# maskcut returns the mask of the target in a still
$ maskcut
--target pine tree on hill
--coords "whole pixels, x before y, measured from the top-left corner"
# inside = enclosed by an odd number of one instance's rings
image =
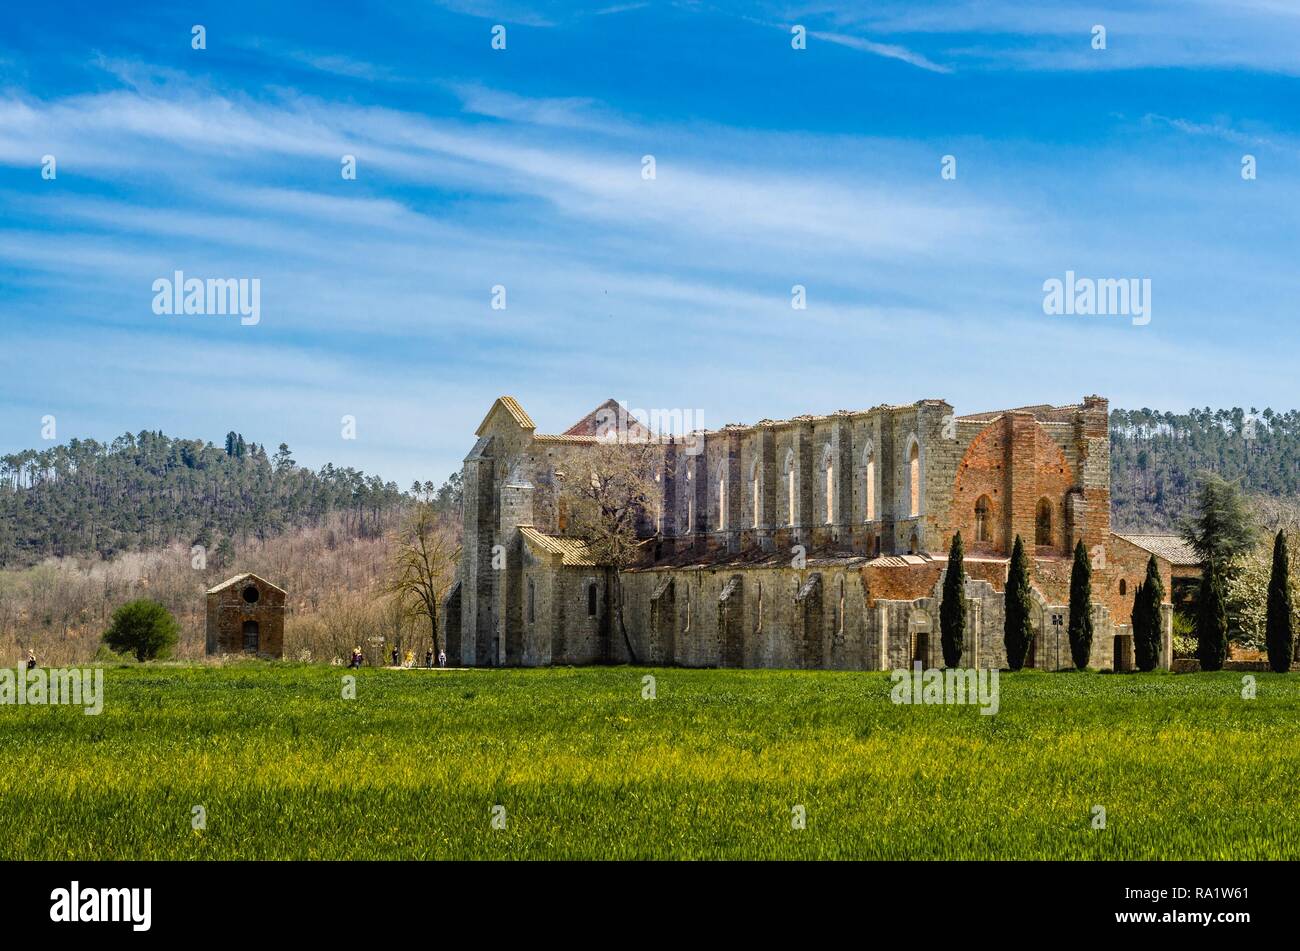
[[[1195,472],[1212,469],[1227,480],[1238,482],[1245,493],[1283,498],[1300,495],[1300,468],[1295,461],[1300,455],[1300,411],[1276,412],[1271,409],[1241,408],[1214,410],[1207,407],[1180,414],[1144,409],[1113,409],[1110,415],[1112,526],[1118,531],[1174,531],[1195,505],[1197,488]]]
[[[1256,543],[1257,536],[1253,518],[1239,485],[1228,481],[1212,472],[1200,473],[1195,505],[1192,514],[1183,522],[1181,534],[1204,563],[1214,560],[1221,572],[1227,571],[1237,557],[1249,551]]]
[[[284,444],[274,466],[260,443],[247,444],[237,432],[227,433],[224,450],[201,440],[173,439],[152,430],[119,436],[109,444],[75,439],[64,445],[0,456],[0,566],[33,564],[44,558],[97,554],[107,558],[128,550],[152,549],[177,543],[210,546],[220,541],[240,545],[251,537],[265,538],[292,529],[315,527],[339,518],[348,533],[374,538],[388,527],[393,513],[410,503],[397,486],[349,468],[323,467],[318,473],[297,467]],[[440,489],[441,507],[453,513],[459,510],[459,478]]]

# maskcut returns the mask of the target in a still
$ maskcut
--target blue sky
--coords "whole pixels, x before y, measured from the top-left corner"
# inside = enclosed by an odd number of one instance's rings
[[[271,447],[287,441],[300,463],[353,465],[400,482],[446,478],[472,444],[474,429],[496,395],[516,395],[545,431],[559,431],[611,395],[637,407],[699,410],[707,426],[942,397],[964,412],[1103,394],[1122,407],[1295,406],[1297,253],[1300,249],[1300,6],[1279,2],[1060,4],[973,2],[837,4],[225,3],[139,3],[129,16],[104,3],[31,4],[7,13],[0,51],[0,452],[41,446],[41,417],[55,415],[58,441],[149,429],[219,442],[230,428]],[[1043,314],[1043,281],[1066,274],[1152,280],[1151,321]],[[260,279],[262,320],[154,314],[151,284],[173,274]],[[807,310],[791,309],[792,285],[807,287]],[[1258,178],[1242,180],[1242,155],[1256,156]],[[792,25],[807,28],[807,49],[791,49]],[[206,27],[206,50],[191,49],[192,25]],[[340,176],[344,154],[357,156],[356,180]],[[940,178],[942,156],[956,156],[957,178]],[[493,25],[506,26],[506,50],[491,49]],[[356,440],[341,439],[342,416],[356,417]],[[42,156],[56,156],[57,178],[41,178]],[[496,284],[506,287],[506,310],[489,306]],[[1091,48],[1096,24],[1106,27],[1106,50]],[[656,178],[642,178],[642,156],[654,155]]]

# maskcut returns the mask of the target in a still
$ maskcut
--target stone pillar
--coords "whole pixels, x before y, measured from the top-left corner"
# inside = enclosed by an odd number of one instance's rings
[[[856,470],[850,418],[846,417],[836,420],[833,427],[832,444],[833,448],[835,505],[832,528],[835,538],[847,547],[851,542],[854,523],[853,489]]]
[[[676,522],[676,502],[678,454],[679,447],[674,437],[669,436],[664,452],[661,480],[662,534],[666,537],[675,537],[678,533]]]
[[[725,545],[727,551],[734,552],[739,551],[742,526],[749,524],[743,516],[745,494],[742,488],[741,459],[741,429],[729,429],[725,433],[726,512],[726,534]]]
[[[879,497],[876,501],[876,511],[880,520],[881,555],[898,554],[896,534],[897,495],[896,490],[897,476],[896,467],[899,450],[895,445],[896,432],[894,410],[882,410],[880,418],[879,438],[876,442],[876,463],[878,474]]]
[[[797,538],[806,544],[811,539],[811,530],[815,522],[813,502],[813,486],[816,481],[817,469],[813,441],[813,429],[811,423],[797,423],[793,428],[793,445],[795,461],[796,499],[796,516],[794,520]]]
[[[1172,647],[1173,607],[1172,603],[1163,603],[1160,608],[1161,619],[1160,648],[1159,669],[1170,670],[1172,665]]]
[[[769,426],[763,426],[757,432],[757,446],[761,496],[760,507],[760,543],[765,549],[772,547],[772,533],[779,526],[776,517],[781,479],[781,474],[776,455],[774,430]]]
[[[458,570],[462,586],[461,656],[452,660],[467,666],[492,664],[492,651],[495,635],[495,608],[494,601],[495,573],[492,566],[492,550],[495,543],[497,517],[494,487],[494,459],[483,455],[484,439],[465,461],[462,472],[464,529],[461,564]]]

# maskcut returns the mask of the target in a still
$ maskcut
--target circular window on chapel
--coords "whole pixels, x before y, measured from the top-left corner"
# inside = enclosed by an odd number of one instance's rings
[[[242,596],[244,601],[249,604],[254,604],[259,600],[260,594],[255,585],[250,584],[243,589]]]

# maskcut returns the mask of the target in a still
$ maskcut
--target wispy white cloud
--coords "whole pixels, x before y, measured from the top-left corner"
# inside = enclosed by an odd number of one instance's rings
[[[963,69],[1070,71],[1129,69],[1148,67],[1237,68],[1300,74],[1300,6],[1281,0],[1224,3],[1219,0],[1191,0],[1174,10],[1163,0],[1137,0],[1027,4],[1012,0],[942,0],[921,4],[906,0],[885,0],[866,4],[832,1],[794,7],[772,4],[787,19],[794,17],[829,35],[853,37],[869,34],[878,45],[895,46],[909,55]],[[1106,28],[1108,42],[1105,51],[1091,49],[1091,31],[1096,24]]]
[[[1271,287],[1291,266],[1282,253],[1253,247],[1234,260],[1190,225],[1157,242],[1097,196],[1129,196],[1211,216],[1233,206],[1205,181],[1146,167],[1131,138],[1110,155],[1026,154],[971,138],[959,144],[641,122],[588,98],[527,97],[483,86],[461,85],[464,113],[443,117],[283,92],[253,97],[119,63],[125,88],[63,97],[0,95],[0,164],[28,170],[0,191],[0,262],[11,285],[31,292],[5,309],[26,353],[58,354],[59,375],[35,358],[0,382],[5,407],[74,404],[96,427],[223,431],[274,406],[277,420],[311,436],[325,461],[359,449],[334,443],[340,412],[367,419],[374,454],[395,478],[442,477],[464,452],[467,428],[500,391],[513,390],[532,408],[570,407],[575,417],[611,393],[650,405],[702,407],[715,422],[941,394],[970,409],[1034,399],[1076,398],[1135,357],[1132,327],[1043,321],[1040,282],[1072,266],[1163,274],[1144,367],[1205,362],[1170,329],[1218,312],[1244,282]],[[153,316],[149,281],[177,269],[206,276],[259,276],[263,281],[263,323],[253,328]],[[1158,117],[1137,130],[1148,144],[1200,131]],[[962,178],[941,182],[937,159],[953,147],[962,155]],[[932,367],[975,367],[937,385],[910,354]],[[39,155],[59,155],[60,179],[40,181]],[[509,309],[491,311],[488,290],[498,282],[509,289]],[[1237,365],[1249,344],[1246,339],[1220,348],[1225,365]],[[358,180],[339,177],[340,155],[358,156]],[[791,310],[790,287],[807,286],[809,310]],[[641,157],[656,156],[657,177],[643,179]],[[218,380],[215,368],[236,364],[239,372]],[[1115,179],[1098,183],[1099,169],[1115,166]],[[1197,294],[1206,274],[1220,285]]]
[[[875,42],[865,38],[833,32],[811,31],[809,35],[815,38],[872,54],[902,61],[926,70],[938,73],[951,73],[952,69],[934,62],[923,55],[899,45]]]

